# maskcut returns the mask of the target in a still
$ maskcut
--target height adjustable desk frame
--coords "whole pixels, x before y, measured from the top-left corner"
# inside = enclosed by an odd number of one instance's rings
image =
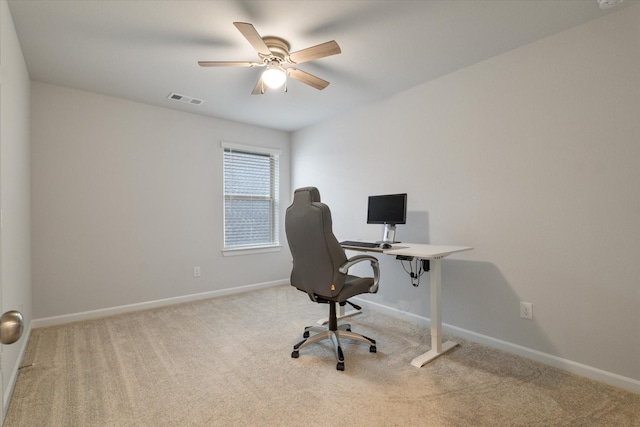
[[[413,257],[422,260],[430,260],[429,280],[430,290],[430,303],[431,307],[430,314],[431,344],[431,349],[425,353],[414,358],[410,364],[418,368],[456,347],[458,344],[452,341],[442,342],[442,321],[441,298],[441,260],[447,256],[459,252],[472,250],[472,247],[435,245],[404,243],[400,243],[389,249],[367,248],[348,246],[342,246],[346,249],[361,251],[382,253],[386,255],[396,255]],[[340,317],[345,317],[359,313],[359,311],[344,312],[344,307],[340,308]],[[325,320],[321,319],[319,323]]]

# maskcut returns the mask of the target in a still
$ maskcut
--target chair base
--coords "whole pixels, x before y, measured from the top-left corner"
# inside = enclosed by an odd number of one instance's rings
[[[337,370],[344,371],[344,356],[340,342],[340,338],[345,338],[366,343],[370,345],[370,352],[377,352],[376,341],[363,335],[352,332],[349,324],[344,324],[337,326],[334,330],[325,326],[307,326],[303,335],[305,339],[293,346],[292,358],[298,358],[300,349],[310,344],[329,339],[333,347],[337,361]],[[310,336],[310,332],[315,332],[315,335]]]

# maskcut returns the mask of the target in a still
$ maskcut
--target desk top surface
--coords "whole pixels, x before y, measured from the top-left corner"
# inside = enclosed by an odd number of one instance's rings
[[[410,256],[422,259],[429,259],[445,257],[454,253],[472,250],[472,247],[462,246],[439,245],[408,243],[396,243],[389,249],[343,246],[345,249],[381,253],[389,255],[395,255]]]
[[[444,257],[454,253],[472,250],[472,247],[462,246],[438,245],[406,243],[408,244],[397,243],[390,249],[383,250],[383,254],[394,255],[398,255],[411,256],[423,259],[436,258]]]

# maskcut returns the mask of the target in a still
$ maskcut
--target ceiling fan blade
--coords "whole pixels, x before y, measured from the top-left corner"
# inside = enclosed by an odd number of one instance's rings
[[[295,64],[301,63],[316,59],[341,53],[341,50],[338,44],[333,40],[328,42],[327,42],[289,54],[289,61]]]
[[[270,50],[260,35],[257,31],[252,24],[240,22],[235,22],[233,23],[236,27],[250,43],[258,53],[264,56],[269,56],[272,54]]]
[[[322,90],[327,87],[330,83],[327,81],[298,69],[292,68],[287,68],[287,74],[294,79],[313,87],[319,90]]]
[[[230,66],[235,67],[249,67],[262,66],[265,64],[261,63],[243,61],[198,61],[198,64],[202,67],[226,67]]]
[[[259,95],[264,94],[265,87],[262,80],[262,77],[260,77],[251,94],[254,95]]]

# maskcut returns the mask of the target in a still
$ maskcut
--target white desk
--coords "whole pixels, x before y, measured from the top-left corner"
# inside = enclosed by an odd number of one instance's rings
[[[427,352],[414,358],[411,363],[414,367],[421,367],[430,361],[449,351],[459,344],[452,341],[442,342],[441,285],[441,260],[447,256],[459,252],[472,250],[472,247],[435,245],[404,243],[397,243],[390,249],[366,248],[347,246],[342,246],[346,249],[352,250],[376,252],[394,256],[398,255],[405,256],[409,256],[423,260],[430,260],[430,266],[429,274],[430,282],[431,311],[430,316],[431,340],[431,349]]]

